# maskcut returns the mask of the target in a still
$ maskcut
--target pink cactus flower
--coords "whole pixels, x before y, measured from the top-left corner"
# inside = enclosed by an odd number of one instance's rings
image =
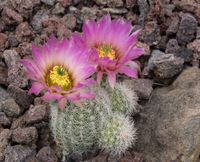
[[[111,87],[114,87],[116,80],[116,75],[119,73],[123,73],[132,78],[136,78],[138,74],[138,64],[134,61],[143,54],[145,50],[136,47],[137,39],[138,33],[139,35],[139,30],[132,33],[132,26],[130,22],[126,22],[122,19],[116,19],[111,21],[111,17],[107,15],[102,18],[98,23],[92,20],[86,21],[83,27],[83,35],[74,35],[73,39],[76,43],[78,45],[82,48],[88,49],[89,52],[90,62],[95,66],[97,74],[97,82],[100,83],[102,79],[103,74],[107,74],[109,83]]]
[[[82,99],[88,99],[94,97],[90,92],[86,90],[86,87],[93,83],[95,81],[89,78],[95,71],[94,67],[88,64],[88,54],[84,51],[79,50],[75,45],[73,41],[69,40],[58,41],[55,37],[51,37],[43,47],[39,48],[33,45],[32,52],[32,59],[24,59],[20,61],[25,67],[27,71],[27,76],[33,81],[31,89],[29,91],[37,96],[41,92],[43,92],[43,99],[46,101],[50,101],[54,100],[58,101],[59,107],[63,109],[68,101],[72,102],[77,103]]]

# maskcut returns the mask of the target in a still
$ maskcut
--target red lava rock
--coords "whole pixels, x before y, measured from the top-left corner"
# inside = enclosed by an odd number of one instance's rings
[[[16,25],[20,24],[23,20],[23,17],[19,14],[13,10],[9,8],[8,9],[7,7],[3,9],[2,13],[3,21],[4,21],[6,25]]]
[[[173,0],[173,4],[179,8],[180,8],[184,11],[189,12],[194,12],[198,5],[195,1],[196,0]]]
[[[126,5],[127,8],[131,8],[135,6],[137,4],[137,0],[127,0],[125,1]]]
[[[21,116],[13,120],[11,127],[11,129],[15,129],[20,127],[21,128],[25,127],[26,125],[26,124],[24,116],[25,115]]]
[[[29,55],[31,55],[32,51],[32,44],[31,43],[23,42],[20,44],[19,45],[17,49],[17,51],[20,55],[22,57]]]
[[[4,64],[0,64],[0,84],[5,85],[7,86],[8,84],[7,80],[8,74],[8,69],[7,68]]]
[[[34,127],[28,127],[26,128],[18,128],[14,130],[13,129],[12,137],[12,141],[16,142],[20,144],[24,144],[31,145],[35,143],[36,143],[38,136],[37,129]]]
[[[176,16],[172,18],[170,25],[167,30],[167,32],[166,30],[167,35],[171,35],[176,34],[178,30],[179,24],[180,21],[178,16]]]
[[[7,47],[8,43],[7,44],[8,36],[6,34],[2,33],[0,33],[0,53]]]
[[[28,42],[32,39],[33,35],[33,31],[31,27],[29,26],[28,22],[24,22],[20,24],[19,24],[16,29],[15,33],[16,35],[16,39],[20,42]]]
[[[27,124],[30,124],[39,123],[39,122],[47,120],[47,115],[48,117],[47,110],[47,109],[45,105],[38,105],[36,106],[31,108],[26,112],[25,116],[25,120]]]
[[[7,89],[7,91],[10,95],[11,97],[15,99],[16,103],[21,107],[26,110],[27,109],[28,109],[30,105],[33,101],[33,97],[29,94],[28,93],[27,91],[21,89],[21,88],[11,85],[9,85]]]
[[[187,45],[187,48],[192,50],[193,52],[193,62],[192,60],[193,64],[194,65],[199,66],[200,54],[200,45],[199,47],[200,43],[200,39],[197,39]]]
[[[44,147],[40,150],[36,156],[41,162],[57,162],[58,160],[53,150],[48,146],[47,146],[45,147]]]
[[[43,21],[43,23],[42,23],[44,28],[43,32],[44,32],[46,36],[52,35],[52,33],[56,34],[58,37],[58,38],[62,39],[63,38],[69,38],[71,34],[71,32],[67,27],[66,25],[65,27],[65,23],[59,18],[55,16],[52,17],[47,20]]]
[[[10,1],[13,8],[24,17],[27,18],[32,14],[33,8],[35,6],[39,4],[40,4],[40,0],[33,0],[35,1],[29,0],[8,0]]]
[[[5,161],[3,162],[22,162],[26,161],[26,159],[32,156],[35,156],[36,152],[35,149],[25,145],[15,145],[13,146],[7,146],[5,150]]]
[[[198,4],[198,8],[195,10],[195,14],[197,18],[199,25],[200,23],[200,6]]]
[[[66,26],[70,29],[74,29],[76,26],[76,17],[75,16],[71,14],[69,14],[65,15],[63,18],[62,16],[62,20],[65,25]]]
[[[122,7],[123,6],[123,2],[124,1],[120,0],[115,1],[117,0],[95,0],[95,2],[99,5],[107,5],[109,7],[114,7],[112,8],[117,7]]]
[[[57,0],[58,4],[59,3],[64,7],[70,6],[72,4],[72,0]]]

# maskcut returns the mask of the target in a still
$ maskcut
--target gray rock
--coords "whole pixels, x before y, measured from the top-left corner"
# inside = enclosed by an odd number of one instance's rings
[[[24,144],[31,145],[35,143],[36,143],[38,136],[37,129],[34,127],[28,127],[26,128],[18,128],[13,131],[12,136],[12,141],[15,142],[19,143],[20,144]]]
[[[54,152],[50,147],[46,146],[47,147],[44,147],[40,150],[36,156],[41,162],[57,162],[58,160]]]
[[[47,112],[46,105],[38,105],[36,106],[31,108],[26,112],[25,116],[25,120],[27,124],[30,124],[39,123],[39,122],[47,120],[47,116],[48,116]]]
[[[197,20],[190,14],[184,14],[181,16],[181,20],[178,30],[177,35],[177,39],[179,43],[180,44],[184,45],[188,43],[194,39],[195,37],[195,33],[197,29]]]
[[[42,0],[40,1],[48,5],[53,6],[55,4],[55,0]]]
[[[143,27],[147,18],[147,15],[149,11],[150,7],[147,0],[138,0],[137,2],[138,4],[140,13],[139,18],[139,22]]]
[[[11,125],[11,122],[9,118],[4,114],[6,113],[0,112],[0,125],[5,126],[3,127],[7,127]]]
[[[145,156],[148,162],[163,162],[167,161],[170,162],[174,161],[175,162],[179,161],[186,162],[196,162],[199,160],[200,136],[200,102],[199,98],[200,94],[200,70],[196,67],[186,69],[181,75],[180,75],[170,87],[159,88],[154,91],[152,95],[151,100],[145,105],[144,110],[143,116],[138,123],[137,128],[138,138],[135,149],[142,152]]]
[[[190,63],[191,62],[193,57],[193,53],[192,50],[188,49],[184,47],[181,47],[177,52],[175,55],[176,56],[184,59],[184,62]]]
[[[139,98],[140,99],[149,99],[150,96],[152,91],[153,91],[152,84],[153,86],[153,81],[148,79],[133,79],[135,80],[131,79],[133,80],[125,80],[125,83],[133,90],[134,90]]]
[[[2,103],[2,109],[5,113],[7,116],[12,117],[17,117],[23,112],[23,108],[22,110],[17,103],[16,103],[14,99],[11,98],[6,100]]]
[[[168,55],[164,55],[157,59],[158,60],[153,61],[154,68],[153,72],[156,78],[160,79],[164,79],[171,78],[175,76],[180,73],[183,69],[184,60],[182,58],[174,56],[173,54],[166,54]]]
[[[42,28],[42,23],[43,21],[48,19],[49,18],[48,13],[46,10],[39,10],[33,17],[32,22],[31,20],[31,24],[34,30],[38,31],[36,32],[41,32]]]
[[[28,109],[30,105],[33,101],[33,97],[32,96],[28,94],[28,92],[21,89],[15,86],[11,85],[9,85],[7,90],[11,97],[15,99],[16,103],[21,107],[19,108]]]
[[[148,66],[147,67],[148,71],[150,71],[154,69],[155,65],[153,63],[154,61],[159,60],[159,58],[163,56],[164,54],[165,56],[165,53],[159,50],[153,50],[151,54],[151,56],[149,60],[148,61]]]
[[[28,146],[24,145],[17,145],[13,146],[7,146],[7,148],[5,150],[5,162],[21,162],[25,161],[28,157],[33,156],[36,154],[36,151],[32,148]]]
[[[4,152],[6,148],[9,143],[10,137],[11,137],[11,133],[9,129],[2,129],[4,130],[0,131],[0,161],[3,161],[4,159]]]
[[[26,126],[26,124],[25,120],[24,115],[19,117],[18,118],[13,120],[11,127],[11,129],[22,128]]]

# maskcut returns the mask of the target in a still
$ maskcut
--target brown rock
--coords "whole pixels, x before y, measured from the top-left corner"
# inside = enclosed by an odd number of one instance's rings
[[[198,5],[195,1],[196,0],[174,0],[173,3],[173,4],[179,8],[180,8],[184,11],[189,12],[194,12]]]
[[[199,160],[200,134],[200,121],[199,123],[200,115],[200,103],[199,98],[200,92],[199,90],[200,86],[199,82],[200,78],[200,69],[196,67],[192,67],[187,69],[181,73],[171,86],[169,87],[158,88],[154,90],[150,101],[145,105],[144,110],[144,116],[140,118],[137,125],[138,139],[136,145],[136,150],[143,152],[145,159],[149,162],[181,162],[179,161],[187,162],[196,162]]]
[[[27,124],[32,124],[47,120],[47,114],[48,116],[47,111],[47,110],[45,105],[38,105],[36,106],[31,108],[26,112],[25,116],[25,120]]]
[[[100,154],[93,158],[89,160],[83,161],[86,162],[107,162],[109,157],[109,154],[102,152]]]
[[[199,43],[200,45],[200,39],[197,39],[187,45],[187,48],[193,51],[193,65],[195,65],[199,66],[200,52],[200,48]]]
[[[166,32],[168,34],[166,35],[171,35],[176,34],[178,30],[179,24],[180,21],[178,16],[174,16],[176,17],[173,17],[169,26]]]
[[[8,83],[18,87],[24,88],[25,87],[28,85],[28,80],[25,76],[25,71],[23,67],[19,62],[20,58],[19,54],[14,50],[5,50],[3,54],[3,56],[8,67],[8,76],[7,81]]]
[[[125,80],[125,81],[130,88],[135,91],[137,95],[139,98],[140,99],[149,99],[150,96],[152,91],[153,91],[152,85],[153,87],[153,81],[148,79],[135,79],[133,80]]]
[[[29,55],[31,55],[32,51],[32,44],[30,43],[24,42],[20,44],[19,45],[17,49],[18,54],[19,53],[21,57]]]
[[[36,157],[32,156],[30,157],[28,157],[27,160],[26,158],[24,162],[40,162]]]
[[[142,154],[135,152],[129,152],[127,151],[123,157],[118,161],[121,162],[144,162],[144,158]]]
[[[16,35],[16,39],[20,42],[29,42],[33,36],[33,32],[32,29],[27,22],[22,22],[24,23],[19,24],[16,29],[15,33]]]
[[[2,15],[3,21],[4,21],[6,25],[16,25],[20,24],[23,20],[23,17],[13,10],[6,7],[6,8],[3,9]]]
[[[53,150],[48,146],[47,147],[43,147],[38,153],[36,156],[41,162],[57,162],[58,160]]]
[[[22,128],[26,126],[26,124],[24,116],[20,116],[19,118],[14,119],[12,123],[11,128],[12,129]]]
[[[2,109],[5,113],[7,116],[12,117],[18,117],[23,111],[15,101],[15,100],[11,98],[12,99],[9,99],[5,100],[2,104]]]
[[[35,6],[39,4],[40,4],[40,0],[36,0],[32,1],[33,0],[9,0],[13,8],[24,17],[27,18],[32,14],[33,8]]]
[[[7,42],[8,38],[6,34],[2,33],[0,33],[0,53],[7,47],[8,43]]]
[[[65,15],[63,18],[62,16],[62,20],[66,27],[68,27],[70,29],[74,29],[76,26],[76,17],[75,16],[71,14],[69,14]]]
[[[72,0],[57,0],[57,2],[58,2],[64,7],[70,6],[72,4]]]
[[[0,125],[5,126],[3,127],[7,127],[11,125],[11,122],[9,118],[6,118],[8,117],[4,114],[6,113],[0,112]]]
[[[180,45],[179,47],[178,43],[176,39],[170,39],[167,44],[166,47],[166,48],[165,52],[168,53],[177,53],[180,48]]]
[[[137,1],[138,0],[127,0],[125,1],[126,5],[127,8],[131,8],[135,6]]]
[[[143,48],[145,52],[144,55],[150,55],[150,46],[145,43],[143,43],[139,41],[137,43],[137,47],[142,48]]]
[[[35,156],[36,152],[35,149],[32,148],[28,146],[24,145],[15,145],[13,146],[7,146],[7,148],[5,150],[5,162],[22,162],[26,161],[26,159],[32,156]]]
[[[18,128],[13,131],[12,136],[12,141],[15,142],[19,143],[20,144],[24,144],[31,145],[35,143],[36,143],[38,136],[37,129],[34,127],[28,127],[26,128]]]
[[[6,148],[9,143],[10,137],[11,137],[11,133],[9,129],[3,129],[0,133],[0,161],[3,161],[4,159],[4,152]]]
[[[9,85],[7,90],[11,97],[15,99],[16,103],[23,109],[25,109],[25,110],[29,108],[30,104],[33,102],[33,98],[32,96],[28,94],[28,92],[21,89],[15,86],[11,85]]]
[[[0,84],[5,85],[7,86],[8,84],[7,80],[8,74],[8,70],[5,66],[4,64],[0,64]]]

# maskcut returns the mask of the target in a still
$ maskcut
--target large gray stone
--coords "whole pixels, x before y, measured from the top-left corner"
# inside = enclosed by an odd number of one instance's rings
[[[144,153],[148,162],[190,162],[195,162],[199,159],[200,149],[200,102],[199,98],[200,94],[200,69],[193,67],[194,68],[189,68],[182,72],[182,73],[175,81],[170,87],[159,88],[154,91],[151,99],[144,108],[144,114],[137,126],[138,130],[138,137],[136,149]]]

